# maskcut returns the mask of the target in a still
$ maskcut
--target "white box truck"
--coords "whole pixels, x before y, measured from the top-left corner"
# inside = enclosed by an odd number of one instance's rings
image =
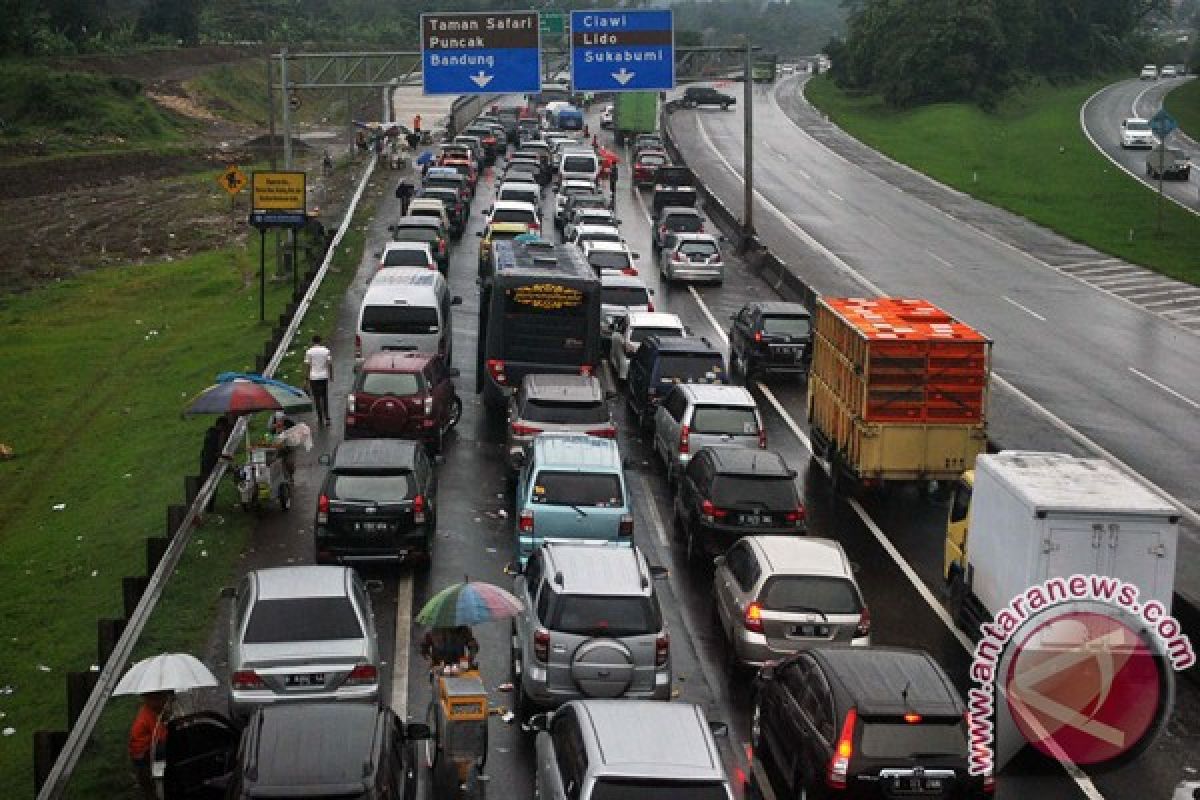
[[[957,486],[947,525],[944,572],[956,622],[971,634],[1024,591],[1051,578],[1093,574],[1111,576],[1137,586],[1140,604],[1155,599],[1171,609],[1180,512],[1168,502],[1104,460],[1044,452],[1006,451],[977,456],[974,471],[965,473]]]

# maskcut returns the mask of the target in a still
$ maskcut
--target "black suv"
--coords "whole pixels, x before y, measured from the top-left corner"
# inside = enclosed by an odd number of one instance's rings
[[[811,363],[812,349],[811,315],[802,304],[787,302],[755,302],[746,305],[731,317],[732,323],[729,331],[730,355],[730,370],[735,378],[742,377],[748,380],[758,373],[806,374]]]
[[[653,181],[652,210],[655,217],[667,206],[678,206],[695,207],[697,202],[697,191],[691,171],[687,166],[669,164],[658,167],[655,171]]]
[[[332,458],[321,456],[321,463],[331,465],[318,498],[314,532],[316,559],[318,564],[374,562],[402,563],[412,561],[429,565],[436,526],[437,477],[426,447],[416,441],[393,439],[362,439],[340,443]]]
[[[804,533],[806,528],[806,512],[795,486],[796,471],[791,469],[780,455],[770,450],[754,450],[732,445],[702,447],[690,460],[679,482],[674,501],[674,527],[676,535],[685,539],[689,559],[723,553],[744,535],[755,534],[795,535]]]
[[[666,242],[666,237],[672,233],[699,233],[704,232],[704,217],[696,208],[679,206],[665,206],[658,213],[652,228],[652,247],[656,256]]]
[[[728,382],[723,354],[705,338],[688,336],[651,336],[642,342],[629,364],[626,400],[628,408],[642,430],[649,428],[658,405],[669,391],[678,383],[700,383],[723,384]]]
[[[804,796],[874,798],[916,797],[958,799],[991,797],[995,786],[991,777],[968,775],[968,745],[964,703],[951,682],[932,657],[921,651],[896,648],[829,645],[803,650],[761,670],[756,681],[752,730],[754,758],[759,762],[778,797]]]
[[[268,706],[256,711],[243,731],[218,714],[206,712],[178,718],[170,721],[163,786],[165,800],[241,800],[254,797],[326,798],[335,796],[347,800],[415,800],[417,793],[415,741],[431,737],[428,727],[422,724],[404,724],[390,708],[371,703],[313,702]]]
[[[736,99],[732,96],[718,91],[711,87],[694,86],[686,88],[681,102],[684,108],[690,108],[703,105],[716,105],[725,110],[736,103]]]

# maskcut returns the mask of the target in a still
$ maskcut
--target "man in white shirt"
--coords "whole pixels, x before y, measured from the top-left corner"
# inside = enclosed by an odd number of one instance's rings
[[[304,362],[307,367],[307,383],[313,398],[319,424],[327,427],[331,424],[329,415],[328,394],[328,385],[332,378],[332,359],[330,350],[324,345],[319,335],[313,335],[312,344],[307,350],[304,357]]]

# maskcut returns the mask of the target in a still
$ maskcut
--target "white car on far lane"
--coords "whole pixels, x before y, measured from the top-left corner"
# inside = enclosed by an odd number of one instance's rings
[[[1126,118],[1121,124],[1120,140],[1122,148],[1153,148],[1157,143],[1157,139],[1152,131],[1148,119],[1136,118]]]

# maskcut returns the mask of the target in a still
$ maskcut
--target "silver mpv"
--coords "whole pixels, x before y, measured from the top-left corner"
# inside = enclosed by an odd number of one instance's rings
[[[506,441],[507,460],[510,476],[520,471],[528,449],[536,435],[546,433],[581,433],[604,438],[616,439],[617,429],[607,402],[607,397],[597,377],[565,374],[531,374],[525,376],[518,390],[512,394],[509,407]]]
[[[753,396],[746,388],[738,386],[695,384],[680,384],[670,391],[656,410],[653,422],[653,449],[662,461],[671,485],[680,476],[690,460],[692,454],[709,445],[730,445],[753,449],[765,449],[767,445],[766,431]]]
[[[515,713],[522,719],[540,708],[551,708],[576,698],[634,698],[669,701],[672,679],[669,636],[653,581],[666,571],[649,567],[639,549],[602,544],[548,543],[534,551],[515,581],[514,592],[525,607],[513,622],[511,663]]]

